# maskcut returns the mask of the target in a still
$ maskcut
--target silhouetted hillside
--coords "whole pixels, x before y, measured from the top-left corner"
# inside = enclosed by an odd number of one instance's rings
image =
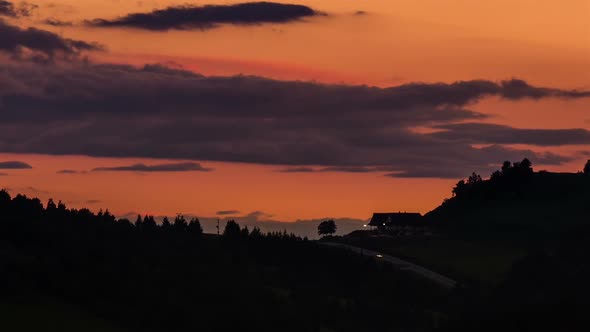
[[[130,331],[398,331],[423,331],[432,328],[434,323],[433,312],[438,312],[440,291],[428,283],[411,277],[373,260],[335,249],[324,248],[310,241],[284,233],[263,234],[259,229],[248,230],[230,220],[220,236],[203,235],[199,220],[186,220],[181,216],[158,225],[152,216],[138,216],[135,224],[126,219],[117,220],[107,211],[95,214],[88,210],[67,209],[63,204],[50,201],[44,207],[40,201],[20,195],[12,198],[4,190],[0,193],[0,307],[10,307],[13,317],[25,317],[15,330],[14,321],[3,318],[9,311],[0,312],[0,330],[38,331],[39,323],[34,316],[33,303],[62,303],[54,307],[57,317],[71,316],[73,321],[85,319]],[[48,331],[84,329],[82,322],[62,329],[47,322],[41,325]]]
[[[534,172],[531,163],[526,159],[519,163],[505,162],[501,171],[494,172],[489,179],[485,180],[475,173],[466,181],[462,180],[453,188],[453,197],[448,199],[440,206],[427,214],[426,218],[440,227],[455,231],[482,232],[495,233],[499,232],[516,234],[524,232],[530,236],[531,232],[547,235],[560,233],[575,226],[590,222],[590,174],[582,173],[568,173]]]

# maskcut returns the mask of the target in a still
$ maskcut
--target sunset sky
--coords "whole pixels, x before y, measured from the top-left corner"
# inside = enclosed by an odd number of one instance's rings
[[[0,0],[0,186],[12,192],[65,201],[71,207],[107,208],[119,216],[134,213],[161,215],[189,214],[206,217],[255,215],[259,219],[290,221],[328,217],[366,219],[374,212],[401,211],[428,212],[449,196],[454,183],[474,171],[487,176],[505,160],[532,159],[535,169],[578,172],[590,157],[590,0],[367,0],[277,1],[269,4],[230,1],[34,0],[27,2]]]

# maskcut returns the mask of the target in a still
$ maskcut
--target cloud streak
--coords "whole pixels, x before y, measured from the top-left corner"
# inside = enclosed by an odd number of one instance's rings
[[[126,166],[108,167],[98,167],[91,170],[94,172],[106,172],[104,171],[117,172],[121,171],[124,172],[189,172],[193,171],[206,172],[211,171],[212,169],[203,167],[201,164],[192,162],[186,162],[184,163],[174,163],[151,165],[147,165],[140,163]]]
[[[67,27],[75,25],[72,23],[74,22],[67,21],[63,21],[58,19],[52,18],[50,18],[45,20],[44,19],[43,23],[50,26],[59,27]]]
[[[310,167],[286,167],[288,168],[283,168],[276,171],[283,173],[310,173],[315,172],[315,169]]]
[[[82,173],[82,172],[74,170],[64,169],[66,170],[60,170],[55,173],[59,174],[78,174]]]
[[[32,169],[32,166],[24,162],[18,161],[3,161],[5,162],[0,162],[0,169]]]
[[[461,123],[459,124],[448,124],[436,126],[435,129],[441,129],[441,131],[430,134],[431,136],[444,139],[467,142],[471,144],[524,144],[542,146],[583,145],[590,145],[590,131],[581,128],[569,129],[524,129],[501,125],[482,123]]]
[[[28,28],[24,29],[7,23],[0,19],[0,53],[4,53],[15,59],[25,59],[46,62],[52,60],[58,55],[68,58],[76,57],[85,51],[96,51],[104,49],[100,45],[83,41],[65,38],[51,32],[34,28]]]
[[[240,213],[240,211],[236,210],[221,210],[223,211],[218,211],[217,210],[216,215],[221,216],[231,215],[235,215]]]
[[[149,13],[135,13],[122,17],[110,20],[106,19],[94,19],[85,23],[95,27],[123,27],[153,30],[168,30],[173,29],[186,30],[193,29],[206,30],[215,28],[222,24],[245,25],[253,25],[267,23],[284,23],[298,21],[306,17],[323,15],[309,7],[301,5],[266,2],[252,2],[228,5],[216,5],[194,6],[189,5],[172,7],[156,10]]]

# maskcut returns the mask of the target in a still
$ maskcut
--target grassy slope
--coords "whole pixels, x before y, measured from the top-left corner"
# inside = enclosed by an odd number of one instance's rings
[[[124,331],[105,321],[90,314],[79,308],[66,304],[61,301],[45,297],[33,296],[26,296],[17,298],[13,297],[0,299],[0,331],[8,331],[15,332],[24,331],[67,332],[122,332]]]
[[[384,238],[344,239],[340,240],[353,245],[386,253],[424,266],[437,272],[458,280],[491,283],[495,284],[503,280],[514,261],[524,256],[526,249],[507,243],[488,241],[483,242],[445,237],[409,237],[407,238]]]

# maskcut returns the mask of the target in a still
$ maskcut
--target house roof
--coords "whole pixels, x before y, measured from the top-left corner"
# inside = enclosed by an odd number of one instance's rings
[[[371,226],[381,226],[404,225],[410,225],[414,224],[418,222],[422,219],[422,215],[419,213],[414,213],[398,212],[396,213],[374,213],[369,224]]]

